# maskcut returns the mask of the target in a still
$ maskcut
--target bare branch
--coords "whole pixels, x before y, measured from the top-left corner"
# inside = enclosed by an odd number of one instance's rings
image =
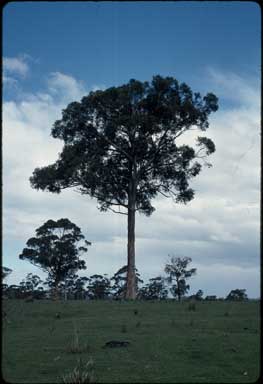
[[[115,213],[124,215],[128,216],[128,214],[127,213],[121,212],[119,210],[119,212],[109,207],[108,208],[109,210]]]
[[[114,198],[117,202],[118,203],[111,202],[113,201],[106,200],[101,196],[99,194],[95,194],[94,192],[93,197],[97,198],[97,199],[102,201],[107,204],[112,205],[118,206],[122,206],[126,208],[128,208],[128,205],[123,203],[120,201],[115,197]]]
[[[158,191],[160,194],[167,198],[170,198],[172,196],[167,195],[161,191]]]

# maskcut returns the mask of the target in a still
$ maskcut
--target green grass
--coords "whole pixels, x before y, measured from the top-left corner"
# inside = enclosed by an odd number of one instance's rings
[[[184,382],[229,383],[253,382],[259,377],[260,345],[259,323],[260,319],[260,307],[258,302],[235,303],[231,302],[197,302],[195,311],[189,311],[189,303],[165,302],[97,302],[71,301],[65,302],[37,301],[30,303],[14,300],[4,300],[3,308],[7,314],[8,322],[3,320],[2,372],[4,379],[10,383],[53,383],[62,382],[61,377],[73,371],[80,357],[85,364],[92,357],[94,364],[95,383],[180,383]],[[130,341],[130,345],[126,348],[106,349],[101,348],[108,341],[113,339]],[[77,336],[79,340],[78,348],[72,348]],[[56,312],[61,312],[61,319],[56,318]],[[134,309],[138,309],[138,314],[134,315]]]

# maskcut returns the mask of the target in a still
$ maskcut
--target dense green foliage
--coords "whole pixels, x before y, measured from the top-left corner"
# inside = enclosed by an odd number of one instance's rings
[[[122,267],[111,277],[112,289],[112,294],[114,298],[124,298],[125,296],[126,291],[127,287],[127,276],[128,266],[126,265]],[[135,278],[136,290],[138,289],[139,285],[143,283],[143,281],[140,277],[140,273],[138,271],[136,267],[135,270]]]
[[[246,289],[233,289],[235,290],[231,290],[231,291],[226,298],[226,300],[233,300],[242,301],[247,299],[248,298],[246,293]]]
[[[3,303],[7,318],[3,324],[3,337],[2,375],[7,382],[20,383],[50,383],[63,382],[59,377],[72,371],[80,357],[85,364],[91,356],[94,361],[95,382],[100,383],[178,383],[186,382],[229,383],[254,382],[259,376],[260,354],[260,302],[211,302],[203,301],[195,303],[195,310],[189,311],[189,302],[117,302],[93,301],[86,303],[77,301],[63,302],[41,301],[30,303],[13,300],[8,300]],[[130,340],[130,345],[126,348],[104,349],[103,345],[110,340]],[[78,334],[79,348],[72,349],[72,343]]]
[[[157,277],[149,279],[149,283],[140,289],[139,293],[139,297],[140,299],[149,300],[162,300],[167,298],[168,296],[168,292],[167,288],[165,284],[165,280],[160,276]]]
[[[187,202],[193,198],[193,190],[189,188],[188,181],[200,172],[201,164],[193,161],[199,157],[202,147],[203,151],[201,158],[214,152],[215,146],[211,139],[204,137],[197,137],[197,145],[201,148],[198,152],[186,145],[176,145],[176,139],[194,126],[204,132],[208,127],[208,115],[218,109],[218,101],[216,96],[210,93],[203,97],[198,93],[193,93],[189,86],[171,77],[154,76],[151,83],[132,80],[127,84],[102,91],[91,92],[79,102],[72,102],[63,110],[61,119],[55,122],[51,132],[53,137],[64,141],[64,148],[55,164],[41,168],[36,168],[30,180],[34,188],[56,192],[68,187],[77,187],[80,192],[97,198],[103,211],[114,205],[118,205],[128,208],[129,198],[129,185],[136,168],[136,210],[150,215],[154,208],[151,204],[151,200],[158,192],[169,193],[179,202]]]
[[[36,230],[36,236],[29,239],[19,258],[23,260],[27,260],[34,265],[40,268],[44,271],[48,273],[48,282],[50,286],[54,286],[58,290],[58,285],[66,279],[70,275],[81,269],[86,269],[85,261],[79,258],[79,254],[87,252],[87,246],[91,244],[89,241],[84,241],[85,247],[83,245],[78,246],[79,242],[84,240],[84,235],[81,233],[81,229],[67,219],[62,219],[55,221],[50,219]]]
[[[43,298],[43,287],[40,286],[43,282],[38,275],[35,275],[31,273],[28,273],[25,279],[22,280],[19,285],[21,294],[25,297],[29,295],[33,297],[39,297],[39,293]]]
[[[91,299],[95,300],[102,299],[102,300],[106,298],[110,295],[111,283],[109,279],[104,274],[104,276],[97,274],[90,276],[88,280],[88,297]]]

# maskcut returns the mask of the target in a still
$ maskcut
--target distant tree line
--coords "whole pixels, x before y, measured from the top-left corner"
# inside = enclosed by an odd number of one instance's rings
[[[91,242],[87,241],[78,226],[65,217],[56,221],[50,219],[36,230],[36,235],[28,240],[25,247],[19,256],[20,260],[26,260],[43,271],[47,273],[47,277],[43,282],[38,275],[30,273],[17,285],[2,284],[2,296],[9,298],[26,298],[30,297],[34,299],[52,298],[57,299],[78,299],[101,300],[110,299],[121,300],[126,298],[128,278],[128,265],[123,266],[112,276],[96,274],[89,276],[78,276],[77,271],[86,269],[86,262],[80,257],[87,252]],[[196,294],[186,297],[190,287],[188,280],[196,274],[196,268],[188,268],[193,259],[187,257],[179,258],[171,255],[164,268],[165,276],[157,276],[149,279],[148,283],[144,285],[139,273],[135,266],[135,289],[137,293],[136,298],[143,300],[164,300],[170,298],[169,294],[180,302],[182,299],[197,300],[203,300],[203,290],[198,290]],[[247,296],[244,289],[234,289],[228,295],[225,300],[246,300]],[[13,271],[6,267],[2,267],[2,281]],[[205,300],[216,300],[216,296],[207,296]]]
[[[117,271],[111,278],[106,275],[95,274],[88,277],[84,276],[72,275],[59,284],[55,296],[52,284],[49,279],[43,280],[37,275],[30,273],[17,285],[2,283],[2,297],[10,299],[50,299],[54,298],[64,300],[125,300],[125,292],[127,265]],[[150,278],[148,283],[144,285],[139,273],[136,271],[138,292],[137,299],[142,300],[165,300],[170,299],[169,292],[174,300],[179,298],[175,288],[169,284],[166,277],[160,276]],[[216,300],[239,301],[243,301],[248,299],[245,289],[234,289],[224,298],[217,298],[215,295],[203,297],[203,291],[199,290],[194,294],[187,297],[184,293],[179,300],[195,300],[199,301],[204,300],[212,301]]]

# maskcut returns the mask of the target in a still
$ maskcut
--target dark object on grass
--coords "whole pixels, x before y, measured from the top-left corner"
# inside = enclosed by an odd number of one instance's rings
[[[60,313],[56,313],[55,317],[58,319],[62,318],[61,317],[61,314]]]
[[[106,344],[102,347],[105,348],[109,348],[122,347],[126,347],[131,344],[129,343],[131,342],[126,341],[122,341],[112,340],[111,341],[104,343]]]
[[[242,329],[247,330],[248,330],[248,327],[245,327]]]
[[[138,310],[136,308],[134,311],[135,316],[136,315],[138,314]]]

